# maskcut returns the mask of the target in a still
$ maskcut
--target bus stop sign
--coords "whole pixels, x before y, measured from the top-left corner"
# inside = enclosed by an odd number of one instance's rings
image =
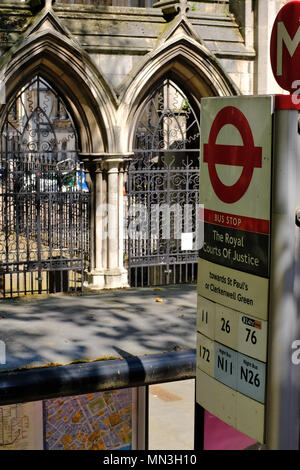
[[[269,309],[270,246],[271,196],[272,142],[272,120],[273,98],[265,96],[250,97],[202,98],[200,186],[200,202],[205,207],[200,216],[204,223],[204,242],[199,254],[198,270],[197,357],[197,387],[196,400],[199,405],[213,415],[244,434],[261,443],[265,440],[265,416]]]

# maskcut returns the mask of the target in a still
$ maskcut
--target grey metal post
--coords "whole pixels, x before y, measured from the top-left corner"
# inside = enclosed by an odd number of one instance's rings
[[[133,415],[133,428],[136,430],[133,433],[133,438],[135,439],[133,443],[133,450],[148,450],[148,415],[149,411],[148,392],[148,387],[146,386],[144,387],[140,387],[134,388],[134,392],[135,412]]]
[[[292,343],[300,338],[300,228],[295,225],[295,210],[300,207],[300,137],[298,133],[298,123],[299,115],[297,110],[276,110],[274,120],[274,150],[272,218],[270,303],[269,326],[268,377],[266,423],[266,448],[274,450],[286,450],[299,449],[299,401],[300,365],[292,364]]]

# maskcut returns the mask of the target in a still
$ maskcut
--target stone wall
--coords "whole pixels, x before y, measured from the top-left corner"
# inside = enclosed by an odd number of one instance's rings
[[[81,2],[71,3],[54,2],[53,9],[56,16],[69,33],[71,38],[79,44],[89,55],[94,64],[101,72],[112,88],[117,89],[130,73],[134,71],[142,57],[157,49],[168,36],[178,21],[178,16],[166,18],[160,8],[139,8],[119,6],[101,6],[97,1],[95,6]],[[207,1],[189,2],[189,11],[185,17],[187,26],[180,31],[186,34],[187,38],[192,38],[200,44],[205,45],[210,53],[214,55],[242,93],[251,93],[253,89],[253,64],[255,53],[252,43],[246,44],[240,30],[239,25],[230,11],[228,1],[219,2]],[[41,13],[40,8],[31,8],[28,2],[19,2],[18,6],[11,2],[0,3],[0,49],[2,54],[7,51],[24,37],[28,28],[38,20]]]

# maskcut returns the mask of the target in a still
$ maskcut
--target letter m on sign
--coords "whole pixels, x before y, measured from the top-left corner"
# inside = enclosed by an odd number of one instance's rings
[[[294,0],[286,4],[279,12],[274,23],[271,36],[271,45],[270,49],[272,70],[275,78],[280,87],[294,94],[295,85],[297,86],[299,79],[300,49],[299,45],[300,41],[300,0]]]
[[[285,26],[284,22],[278,22],[277,29],[277,70],[276,72],[277,76],[282,76],[283,72],[283,43],[284,43],[289,53],[291,58],[293,57],[296,51],[300,41],[300,25],[293,39],[290,36]]]

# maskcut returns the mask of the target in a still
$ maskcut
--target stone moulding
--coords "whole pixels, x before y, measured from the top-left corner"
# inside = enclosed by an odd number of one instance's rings
[[[18,88],[31,77],[34,70],[39,70],[47,78],[59,88],[61,83],[63,93],[69,102],[81,132],[82,149],[86,151],[103,150],[104,142],[112,146],[115,139],[113,134],[114,124],[114,108],[109,87],[104,85],[96,70],[91,70],[92,66],[89,66],[78,49],[65,38],[61,38],[58,33],[45,31],[41,34],[33,34],[19,45],[12,55],[6,56],[0,72],[4,82],[7,86],[7,96],[8,102]]]
[[[191,38],[181,36],[169,40],[164,43],[158,48],[148,54],[117,91],[120,102],[126,102],[131,108],[136,99],[151,82],[160,75],[164,68],[169,67],[176,61],[182,61],[190,70],[190,77],[197,74],[202,73],[202,78],[211,88],[211,93],[220,96],[233,95],[239,94],[239,90],[230,78],[225,72],[218,60],[205,46],[200,44]]]

